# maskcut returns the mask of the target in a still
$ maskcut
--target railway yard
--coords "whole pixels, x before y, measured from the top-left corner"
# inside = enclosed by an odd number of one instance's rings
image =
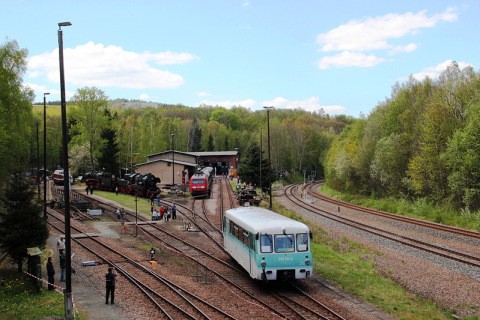
[[[194,200],[178,197],[162,197],[162,204],[171,206],[174,200],[177,207],[177,219],[152,223],[150,216],[138,214],[138,229],[135,228],[135,209],[126,209],[126,231],[117,221],[115,211],[120,205],[95,195],[73,192],[74,198],[91,203],[104,212],[101,216],[91,216],[72,212],[72,267],[76,269],[72,280],[80,285],[90,298],[83,298],[77,305],[88,314],[88,319],[109,319],[112,313],[128,319],[395,319],[391,315],[344,292],[315,272],[312,278],[290,282],[263,285],[250,279],[249,275],[223,249],[222,212],[237,206],[231,186],[226,179],[217,179],[213,185],[212,198]],[[339,202],[318,192],[319,181],[314,187],[313,204],[311,200],[311,190],[307,185],[308,199],[302,198],[304,185],[292,185],[276,192],[274,199],[306,220],[328,232],[328,236],[339,241],[346,238],[380,253],[375,260],[376,268],[414,294],[431,299],[441,306],[456,310],[458,318],[473,314],[480,308],[480,256],[478,252],[480,234],[354,206]],[[115,305],[104,305],[104,276],[110,264],[118,271]],[[62,210],[48,209],[52,240],[64,233]],[[95,261],[95,266],[83,266],[84,261]]]

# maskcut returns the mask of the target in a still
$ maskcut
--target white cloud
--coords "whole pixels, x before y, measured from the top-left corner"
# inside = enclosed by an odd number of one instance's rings
[[[252,107],[256,105],[255,101],[251,99],[246,99],[248,100],[238,101],[213,101],[205,100],[200,102],[199,105],[203,104],[205,105],[218,106],[216,105],[221,106],[226,108],[234,106],[241,106],[247,108],[248,108]]]
[[[269,101],[265,101],[261,104],[264,106],[282,107],[284,107],[288,102],[289,104],[289,100],[286,99],[281,97],[278,97],[273,100]]]
[[[424,68],[421,72],[414,74],[413,75],[414,78],[420,81],[425,79],[428,75],[428,77],[433,79],[437,78],[440,74],[442,72],[447,69],[447,67],[451,65],[453,61],[454,60],[450,60],[450,59],[438,64],[437,66]],[[463,69],[467,67],[474,67],[472,64],[464,62],[457,62],[458,65],[460,69]],[[408,78],[403,77],[398,79],[396,80],[398,81],[404,81]]]
[[[416,34],[419,28],[433,27],[440,21],[453,21],[457,20],[457,15],[454,8],[448,8],[445,12],[435,14],[430,17],[425,16],[426,10],[421,11],[416,14],[409,12],[403,15],[395,14],[388,14],[384,16],[373,18],[369,18],[362,20],[352,20],[347,23],[329,31],[318,35],[316,42],[323,45],[320,50],[325,52],[330,51],[366,51],[386,49],[390,49],[394,46],[386,41],[389,39],[399,38],[409,34]]]
[[[243,6],[247,6],[251,3],[248,2],[245,2],[244,1]]]
[[[141,94],[139,98],[143,100],[149,99],[151,97],[147,94]]]
[[[417,49],[417,45],[415,43],[411,43],[406,46],[397,46],[392,49],[388,54],[391,55],[395,54],[399,52],[411,52]]]
[[[319,60],[317,64],[319,69],[328,69],[332,66],[339,68],[346,67],[354,66],[361,67],[371,67],[383,62],[387,60],[383,58],[379,58],[373,55],[368,56],[363,53],[358,53],[345,51],[341,53],[333,56],[326,56]]]
[[[206,92],[200,92],[200,94],[199,92],[197,96],[211,96],[211,94]]]
[[[60,97],[60,92],[59,90],[51,89],[47,89],[47,87],[42,85],[38,85],[33,83],[24,83],[24,85],[22,86],[28,87],[33,90],[38,99],[42,99],[43,101],[43,94],[46,93],[50,93],[50,96],[59,95]],[[68,91],[65,92],[66,97],[70,97],[73,96],[74,92]],[[47,95],[47,101],[49,97]],[[57,99],[57,98],[51,98],[53,99]],[[58,98],[58,100],[60,100],[60,98]]]
[[[166,88],[177,87],[184,83],[183,77],[177,74],[151,67],[148,63],[152,62],[158,65],[183,64],[199,58],[194,55],[187,53],[176,53],[168,51],[159,53],[152,53],[148,52],[138,53],[126,51],[121,47],[111,45],[106,47],[101,44],[95,44],[89,41],[87,44],[78,46],[73,49],[69,48],[64,50],[65,68],[65,81],[74,85],[89,86],[110,86],[141,89],[148,88]],[[37,76],[41,74],[46,74],[49,81],[59,82],[58,48],[50,52],[34,56],[29,59],[29,70],[33,70],[29,76]]]
[[[321,108],[326,112],[324,113],[333,114],[345,112],[346,108],[342,106],[335,106],[337,105],[329,106],[321,106],[319,103],[319,97],[313,97],[304,100],[290,101],[282,97],[278,97],[273,100],[261,102],[263,106],[273,106],[279,108],[293,109],[300,108],[308,112],[320,111]]]

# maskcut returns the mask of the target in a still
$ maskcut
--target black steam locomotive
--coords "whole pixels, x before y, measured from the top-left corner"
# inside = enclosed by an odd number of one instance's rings
[[[121,193],[134,195],[137,191],[137,195],[143,197],[150,197],[152,194],[157,195],[160,191],[156,184],[161,182],[160,179],[149,173],[147,174],[141,174],[137,173],[125,174],[123,178],[117,178],[114,174],[107,172],[90,172],[85,174],[84,179],[88,187],[89,186],[93,186],[95,190],[114,191],[118,187]]]

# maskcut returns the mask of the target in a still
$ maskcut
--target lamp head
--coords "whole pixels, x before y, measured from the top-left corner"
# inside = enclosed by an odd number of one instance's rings
[[[65,26],[69,26],[73,25],[69,22],[60,22],[62,23],[58,23],[59,28],[60,27]]]
[[[49,93],[44,93],[44,96],[49,95],[51,94]]]

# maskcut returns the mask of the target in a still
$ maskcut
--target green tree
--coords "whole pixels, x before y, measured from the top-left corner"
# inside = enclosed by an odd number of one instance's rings
[[[239,167],[238,174],[242,181],[254,185],[260,186],[260,149],[258,144],[253,140],[246,152],[242,157],[242,162]],[[268,168],[268,160],[262,157],[261,165],[262,179],[262,184],[261,186],[263,191],[267,191],[269,189]],[[276,175],[272,170],[272,184],[276,179]]]
[[[101,134],[102,139],[106,140],[105,147],[101,151],[101,155],[99,159],[99,167],[104,168],[108,171],[115,174],[119,171],[119,163],[118,159],[119,147],[117,140],[117,133],[115,128],[113,124],[114,118],[116,114],[112,116],[109,109],[105,108],[104,113],[108,120],[108,125],[104,129]]]
[[[456,132],[448,144],[447,150],[441,155],[441,159],[450,170],[450,174],[448,178],[448,183],[452,193],[453,198],[455,199],[457,204],[462,205],[473,211],[480,209],[480,143],[480,96],[473,100],[472,106],[467,113],[467,124],[465,128]]]
[[[193,152],[198,152],[202,150],[202,131],[200,128],[197,118],[194,118],[189,132],[188,143],[188,150],[186,151]]]
[[[13,169],[24,167],[28,162],[29,153],[31,128],[29,124],[33,125],[32,104],[34,97],[33,91],[27,87],[22,87],[23,75],[27,69],[27,60],[28,50],[19,48],[17,42],[7,40],[5,44],[0,44],[0,164],[0,180],[7,176],[7,172],[11,172]]]
[[[108,128],[108,117],[104,111],[107,105],[107,97],[103,91],[95,87],[79,88],[70,101],[73,106],[70,107],[71,117],[76,121],[72,128],[72,133],[74,135],[70,144],[77,145],[83,145],[85,142],[89,151],[91,170],[95,171],[95,162],[101,155],[101,151],[104,147],[107,141],[106,139],[102,138],[102,131]]]
[[[215,148],[212,135],[211,133],[208,138],[207,150],[205,151],[214,151]]]
[[[42,216],[42,207],[35,201],[36,193],[32,189],[25,175],[21,173],[15,173],[8,176],[6,186],[0,190],[0,201],[1,205],[0,216],[0,246],[1,250],[9,255],[13,261],[17,264],[19,274],[22,270],[22,265],[27,256],[27,248],[36,247],[43,249],[49,236],[49,232],[47,224],[45,220]]]

